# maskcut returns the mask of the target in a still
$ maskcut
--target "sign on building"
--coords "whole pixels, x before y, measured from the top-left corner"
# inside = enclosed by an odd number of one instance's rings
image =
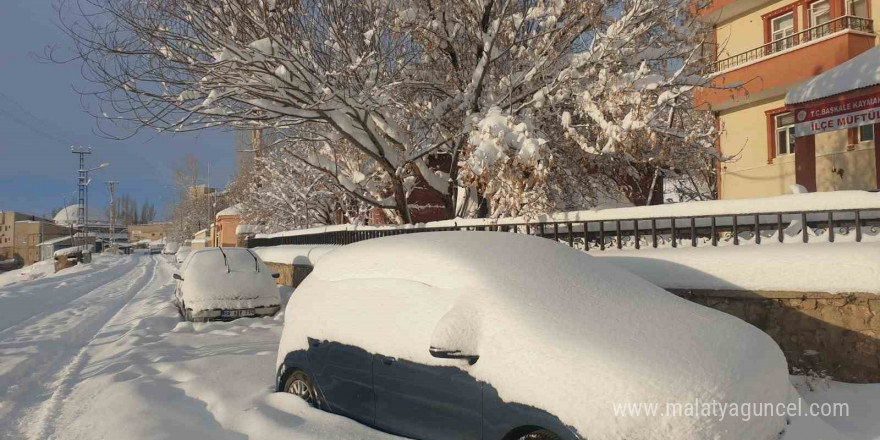
[[[872,94],[851,98],[795,109],[795,136],[800,137],[820,133],[856,127],[864,125],[880,123],[880,92]]]

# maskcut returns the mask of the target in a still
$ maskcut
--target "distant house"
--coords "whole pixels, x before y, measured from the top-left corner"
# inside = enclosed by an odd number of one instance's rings
[[[215,218],[214,237],[213,246],[218,247],[236,247],[238,243],[236,232],[237,227],[242,223],[240,215],[240,204],[236,204],[217,213]]]
[[[150,224],[138,225],[131,225],[128,227],[129,239],[130,242],[136,242],[144,240],[154,241],[166,239],[168,223],[148,223]]]
[[[47,219],[12,211],[1,211],[0,216],[0,260],[14,260],[21,266],[26,266],[41,260],[40,243],[47,240],[70,235],[70,227],[58,225]]]
[[[194,234],[191,245],[193,250],[200,249],[211,246],[210,229],[206,228],[199,231]]]

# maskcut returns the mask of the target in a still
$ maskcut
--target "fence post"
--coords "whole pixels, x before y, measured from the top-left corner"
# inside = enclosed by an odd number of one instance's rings
[[[802,238],[804,243],[808,243],[808,232],[807,217],[806,212],[802,212],[801,214],[802,228]]]
[[[830,242],[834,242],[834,236],[833,215],[833,211],[829,211],[828,214],[828,241]]]
[[[568,242],[569,246],[573,248],[574,247],[573,236],[573,227],[571,222],[569,222],[568,224],[567,222],[568,234]]]
[[[756,244],[760,244],[761,242],[760,227],[760,219],[758,214],[754,214],[754,228],[755,240]]]
[[[588,229],[588,222],[583,222],[583,235],[585,244],[584,245],[584,249],[585,251],[589,251]]]
[[[733,233],[734,245],[739,245],[738,228],[738,217],[737,215],[733,215],[732,228]]]
[[[855,213],[856,238],[856,242],[861,242],[862,238],[860,212],[859,210],[856,210]]]
[[[640,249],[640,242],[639,223],[638,225],[639,221],[640,220],[637,219],[633,220],[634,227],[634,231],[635,247],[637,250]]]
[[[616,245],[617,249],[622,249],[622,245],[621,222],[620,220],[617,220],[615,225],[616,231]]]

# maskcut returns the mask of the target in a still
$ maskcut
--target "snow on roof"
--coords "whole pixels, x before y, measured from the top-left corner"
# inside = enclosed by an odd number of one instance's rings
[[[83,246],[73,246],[75,247],[70,247],[58,250],[53,253],[53,256],[56,257],[64,255],[67,255],[83,251]],[[89,244],[86,248],[86,252],[94,252],[94,246]]]
[[[334,245],[279,245],[281,246],[261,247],[251,249],[255,253],[265,262],[281,264],[290,264],[315,265],[320,258],[339,247]]]
[[[50,245],[70,240],[70,236],[63,236],[56,238],[52,239],[41,242],[39,245]]]
[[[72,225],[77,223],[78,219],[79,204],[74,204],[66,207],[57,213],[54,218],[54,223],[62,225]],[[92,206],[89,206],[88,211],[88,219],[89,223],[103,223],[110,222],[106,214]]]
[[[236,227],[236,232],[235,230],[236,235],[245,234],[255,234],[262,230],[262,226],[256,225],[245,224],[241,224]]]
[[[761,245],[666,249],[645,249],[637,251],[615,251],[594,253],[594,256],[621,267],[664,288],[678,289],[842,293],[869,293],[880,294],[880,242],[866,243],[820,243],[775,245],[771,244]]]
[[[786,95],[785,104],[790,105],[797,104],[828,97],[871,86],[880,85],[880,46],[876,46],[836,67],[816,76],[797,86]]]
[[[308,338],[336,341],[378,353],[429,365],[457,366],[476,379],[493,387],[504,402],[516,402],[544,409],[578,431],[583,438],[620,438],[664,440],[705,439],[773,439],[786,428],[784,417],[759,417],[745,423],[735,418],[639,417],[614,413],[614,405],[623,402],[683,402],[704,401],[788,403],[789,393],[788,370],[782,352],[767,334],[730,315],[683,300],[614,265],[549,240],[517,234],[486,232],[440,232],[390,236],[344,246],[324,256],[289,301],[277,362],[282,362],[289,351],[308,349]],[[430,347],[466,350],[480,357],[474,365],[453,364],[430,356]]]
[[[216,214],[216,218],[219,218],[221,216],[236,216],[240,214],[240,205],[242,204],[236,204],[222,210]]]

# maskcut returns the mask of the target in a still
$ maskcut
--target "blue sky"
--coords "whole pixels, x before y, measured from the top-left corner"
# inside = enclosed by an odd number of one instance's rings
[[[123,141],[110,140],[94,134],[96,121],[83,110],[83,105],[95,106],[95,102],[83,102],[74,89],[88,85],[81,77],[79,63],[59,64],[47,63],[39,58],[49,45],[67,53],[70,46],[66,35],[56,27],[57,18],[51,0],[1,0],[0,5],[0,210],[13,210],[40,215],[75,201],[77,156],[69,152],[71,144],[90,146],[94,153],[89,157],[90,165],[95,166],[102,162],[110,162],[112,166],[91,175],[90,204],[104,210],[109,196],[104,180],[119,180],[117,194],[129,194],[140,202],[151,200],[163,214],[165,204],[175,196],[171,172],[188,153],[198,157],[204,168],[200,172],[205,181],[209,162],[212,186],[224,186],[235,169],[235,138],[231,132],[214,131],[179,135],[148,133]]]

